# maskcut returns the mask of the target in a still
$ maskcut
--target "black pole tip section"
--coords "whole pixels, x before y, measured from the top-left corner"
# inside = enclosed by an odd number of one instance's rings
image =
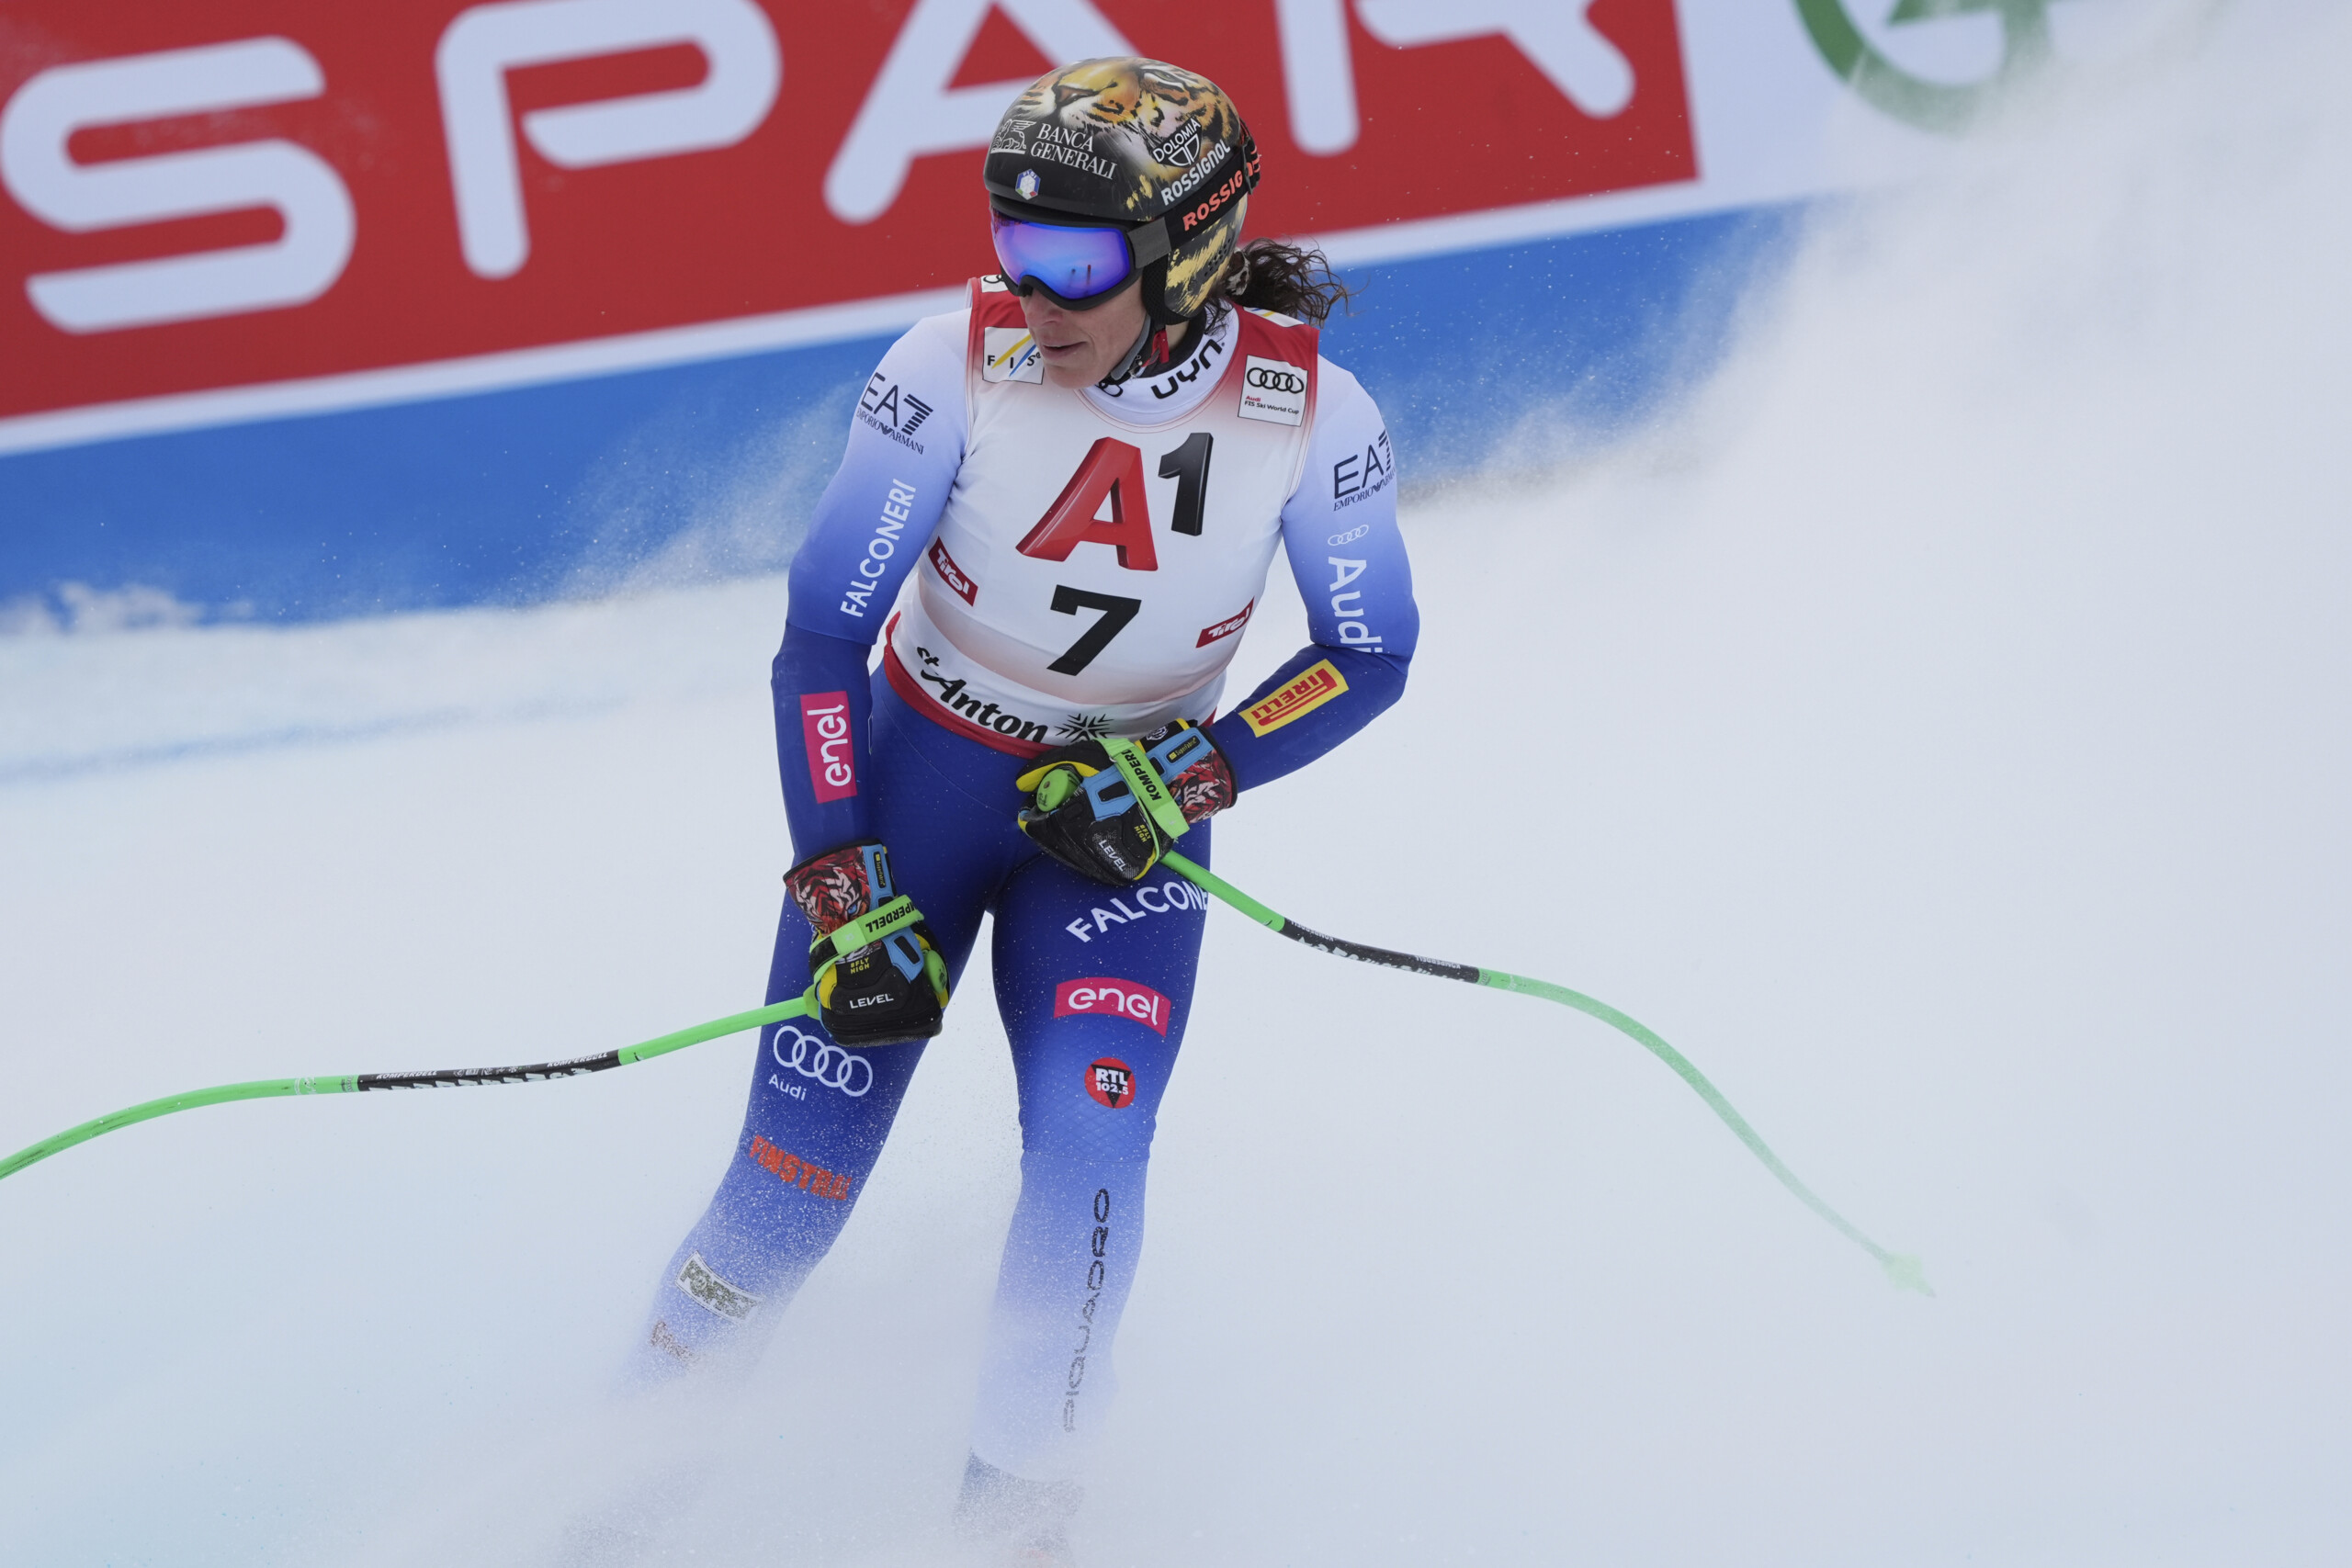
[[[1279,932],[1313,949],[1371,964],[1475,985],[1483,983],[1479,966],[1451,963],[1350,942],[1322,933],[1288,919]]]
[[[488,1068],[465,1068],[410,1073],[362,1074],[357,1077],[356,1087],[359,1091],[527,1083],[577,1076],[610,1069],[622,1066],[617,1049],[591,1056],[549,1063]]]

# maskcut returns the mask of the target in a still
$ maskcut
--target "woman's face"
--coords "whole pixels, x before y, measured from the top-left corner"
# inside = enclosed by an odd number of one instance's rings
[[[1116,367],[1142,333],[1146,315],[1140,301],[1140,278],[1134,278],[1102,305],[1084,311],[1069,311],[1037,291],[1021,297],[1025,322],[1039,349],[1046,378],[1055,386],[1076,389],[1095,384]]]

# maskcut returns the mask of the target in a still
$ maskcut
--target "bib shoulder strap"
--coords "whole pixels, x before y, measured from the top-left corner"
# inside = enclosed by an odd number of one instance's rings
[[[1319,329],[1315,325],[1276,313],[1243,308],[1237,310],[1240,344],[1249,352],[1263,357],[1279,359],[1312,373],[1319,352]]]
[[[985,277],[971,279],[967,288],[969,304],[967,351],[967,386],[975,395],[986,382],[1042,382],[1042,365],[1027,333],[1020,300],[999,280]]]

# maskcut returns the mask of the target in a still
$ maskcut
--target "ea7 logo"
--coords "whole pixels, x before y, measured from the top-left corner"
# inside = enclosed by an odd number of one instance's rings
[[[877,371],[870,379],[860,402],[861,411],[902,434],[913,434],[933,412],[932,405],[908,393],[903,393],[897,383],[888,384],[888,389],[877,394],[876,388],[884,378]]]

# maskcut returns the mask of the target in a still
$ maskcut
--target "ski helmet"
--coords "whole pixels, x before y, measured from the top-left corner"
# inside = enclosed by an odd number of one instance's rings
[[[1026,89],[1000,120],[984,163],[983,178],[996,212],[1006,220],[1053,224],[1111,224],[1125,229],[1133,268],[1141,275],[1148,335],[1203,314],[1239,237],[1250,193],[1261,175],[1258,152],[1235,106],[1216,85],[1203,76],[1159,61],[1127,57],[1090,60],[1046,73]]]

